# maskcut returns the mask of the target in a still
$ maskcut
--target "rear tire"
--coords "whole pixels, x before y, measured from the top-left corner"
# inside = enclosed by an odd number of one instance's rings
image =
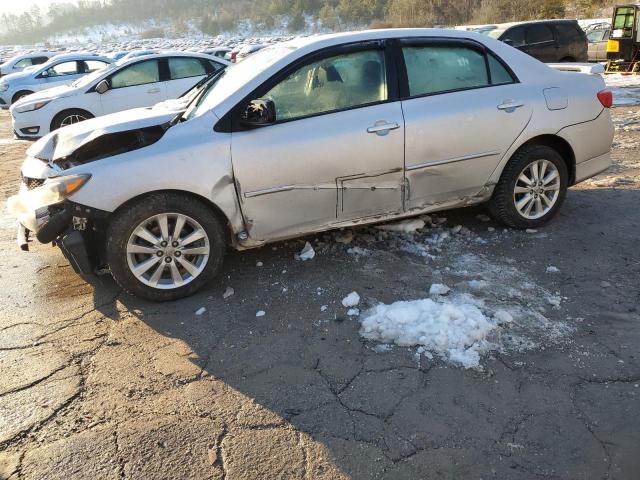
[[[142,198],[116,213],[107,230],[106,247],[106,257],[113,277],[118,285],[131,294],[153,301],[170,301],[189,296],[215,277],[221,268],[226,248],[225,229],[209,206],[203,202],[187,195],[172,193],[155,193]]]
[[[71,109],[63,111],[56,115],[52,121],[50,129],[52,131],[56,130],[64,126],[66,126],[81,122],[95,117],[92,114],[86,111],[78,109]]]
[[[29,91],[19,91],[13,96],[11,102],[12,104],[25,97],[34,93],[35,92]]]
[[[523,148],[512,157],[505,167],[489,202],[489,210],[494,218],[511,227],[521,229],[536,228],[545,224],[554,217],[564,200],[568,186],[568,170],[564,159],[552,148],[539,145],[532,145]]]

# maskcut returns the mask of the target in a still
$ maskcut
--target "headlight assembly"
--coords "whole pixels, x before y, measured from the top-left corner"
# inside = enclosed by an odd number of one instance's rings
[[[78,174],[48,179],[42,186],[22,192],[20,194],[10,197],[7,202],[7,207],[10,214],[14,215],[18,215],[34,211],[40,208],[58,203],[69,197],[87,183],[92,176],[89,174]]]
[[[41,109],[42,108],[50,102],[51,101],[39,101],[41,102],[37,102],[28,104],[14,108],[17,113],[24,113]]]

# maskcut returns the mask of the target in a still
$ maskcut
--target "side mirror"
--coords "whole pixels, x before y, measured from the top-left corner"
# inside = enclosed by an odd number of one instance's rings
[[[102,94],[106,93],[109,89],[109,84],[107,80],[106,79],[101,81],[96,85],[95,90],[97,93]]]
[[[502,43],[504,43],[510,46],[513,46],[513,41],[510,39],[506,39],[502,41],[504,42]]]
[[[257,127],[269,125],[275,123],[276,119],[276,114],[275,105],[273,101],[269,99],[258,99],[250,101],[246,109],[242,114],[240,120],[243,125]]]
[[[46,78],[50,75],[49,74],[48,70],[44,70],[40,75],[42,78]]]

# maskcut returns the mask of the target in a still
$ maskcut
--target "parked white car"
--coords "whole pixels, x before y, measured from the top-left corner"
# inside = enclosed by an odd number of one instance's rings
[[[176,52],[176,53],[153,54],[119,61],[104,69],[85,76],[70,85],[39,92],[16,102],[10,107],[14,130],[17,136],[25,138],[38,138],[58,128],[76,123],[91,118],[133,108],[150,106],[165,100],[179,97],[203,78],[227,66],[229,62],[219,58],[197,53],[188,54]]]
[[[537,228],[555,216],[569,188],[609,167],[614,128],[609,113],[613,98],[600,75],[554,70],[530,56],[496,40],[472,32],[422,29],[389,29],[304,38],[263,49],[213,78],[181,115],[165,108],[129,111],[84,122],[50,134],[29,148],[23,167],[21,192],[9,200],[9,210],[21,220],[20,244],[25,247],[24,228],[34,232],[41,243],[55,241],[77,271],[86,274],[107,267],[119,285],[131,293],[153,300],[171,300],[191,294],[218,273],[228,244],[239,250],[316,232],[395,219],[486,202],[493,216],[513,228]]]
[[[33,53],[22,54],[14,56],[8,59],[1,64],[0,65],[0,77],[14,73],[20,72],[26,68],[34,65],[38,65],[43,63],[56,54],[49,52],[31,52]]]
[[[36,92],[71,83],[89,73],[102,69],[112,63],[111,59],[93,54],[79,54],[71,53],[67,54],[56,55],[43,64],[26,68],[21,72],[8,75],[0,79],[0,107],[7,109],[14,103],[23,98]]]

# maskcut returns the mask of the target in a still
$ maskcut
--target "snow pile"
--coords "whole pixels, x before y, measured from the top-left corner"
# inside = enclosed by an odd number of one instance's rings
[[[460,300],[438,302],[428,299],[411,301],[400,301],[389,305],[380,304],[368,312],[363,320],[360,332],[363,337],[372,340],[404,346],[420,346],[432,353],[468,368],[479,368],[480,354],[488,349],[490,345],[486,336],[497,326],[484,315],[476,305]]]
[[[430,295],[445,295],[450,291],[449,287],[443,284],[432,284],[429,291]]]
[[[640,105],[640,75],[609,74],[604,77],[607,85],[613,93],[614,106],[625,106]]]

